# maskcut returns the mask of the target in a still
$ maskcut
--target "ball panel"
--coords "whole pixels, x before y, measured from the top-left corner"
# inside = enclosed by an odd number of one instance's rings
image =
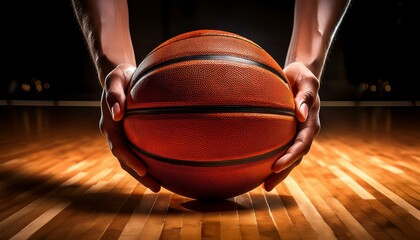
[[[181,41],[187,39],[205,36],[221,36],[234,38],[242,40],[254,45],[257,47],[261,48],[259,45],[254,42],[244,37],[234,33],[220,30],[210,29],[202,29],[198,30],[182,33],[167,40],[162,43],[150,52],[148,55],[150,55],[159,49],[170,44],[174,42]]]
[[[282,69],[274,59],[263,49],[256,45],[242,39],[234,38],[221,34],[214,34],[209,35],[201,35],[200,37],[186,38],[181,41],[174,41],[158,47],[141,62],[133,75],[133,79],[138,80],[141,75],[148,69],[163,62],[172,60],[178,58],[182,58],[187,56],[208,55],[219,55],[234,56],[255,61],[268,66],[274,69],[282,75],[284,76],[284,73]]]
[[[272,163],[281,156],[285,152],[282,152],[265,160],[251,163],[244,165],[238,165],[218,167],[196,167],[179,165],[175,165],[157,161],[149,157],[137,152],[148,167],[149,174],[158,179],[164,188],[187,197],[199,199],[226,198],[232,197],[249,191],[260,185],[272,172]]]
[[[266,106],[291,109],[294,109],[294,102],[292,94],[287,85],[277,76],[268,70],[252,65],[230,61],[212,60],[197,60],[177,63],[157,69],[144,77],[134,85],[129,93],[127,108],[144,108],[166,106],[212,105],[235,105]]]
[[[244,113],[219,113],[215,114],[171,114],[149,115],[136,115],[127,117],[124,123],[125,131],[128,139],[135,145],[153,154],[169,158],[201,161],[199,160],[210,160],[215,161],[227,159],[238,159],[260,155],[278,148],[287,144],[293,139],[295,132],[296,124],[294,118],[290,116],[286,116],[270,114]]]

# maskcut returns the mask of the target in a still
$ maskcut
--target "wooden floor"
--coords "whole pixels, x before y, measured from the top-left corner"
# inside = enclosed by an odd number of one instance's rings
[[[2,106],[0,113],[0,239],[229,239],[381,239],[420,239],[420,112],[418,107],[392,108],[336,108],[330,107],[321,109],[322,130],[311,150],[299,167],[270,193],[259,187],[245,194],[222,202],[204,203],[174,194],[164,189],[158,194],[148,191],[123,171],[110,153],[107,143],[98,130],[99,109],[92,107],[12,107]]]

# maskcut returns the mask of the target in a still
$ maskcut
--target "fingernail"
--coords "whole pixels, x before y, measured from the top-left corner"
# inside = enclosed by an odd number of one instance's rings
[[[159,187],[150,187],[152,188],[148,188],[155,193],[157,193],[161,190],[160,189]]]
[[[141,172],[135,170],[135,171],[137,174],[138,175],[141,177],[143,177],[147,174],[146,173],[145,171]]]
[[[308,114],[308,107],[306,103],[304,102],[300,105],[299,109],[303,114],[304,120],[306,121]]]
[[[278,163],[282,160],[280,158],[275,164],[273,168],[273,171],[276,173],[278,173],[282,171],[283,169],[283,167],[281,163]]]
[[[263,184],[263,188],[268,192],[272,191],[273,188],[271,187],[267,187],[266,184]]]
[[[118,102],[117,102],[112,106],[111,111],[111,115],[114,120],[115,120],[115,118],[116,112],[117,114],[120,109]]]

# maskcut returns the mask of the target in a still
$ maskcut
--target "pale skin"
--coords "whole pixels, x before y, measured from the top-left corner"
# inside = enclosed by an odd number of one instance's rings
[[[126,0],[72,0],[74,9],[95,65],[100,83],[103,88],[101,103],[101,110],[100,129],[107,140],[113,154],[118,160],[122,168],[145,186],[155,192],[160,191],[161,185],[148,174],[146,167],[132,151],[127,146],[122,125],[126,95],[124,91],[137,65],[130,34],[128,14],[128,6]],[[288,149],[286,153],[273,164],[273,172],[266,180],[263,186],[269,192],[288,176],[295,167],[299,165],[303,158],[309,151],[313,142],[320,130],[320,100],[319,95],[320,81],[330,48],[342,19],[346,12],[351,0],[295,0],[295,7],[293,31],[283,69],[287,77],[291,82],[295,99],[296,115],[298,122],[297,134],[294,142]]]

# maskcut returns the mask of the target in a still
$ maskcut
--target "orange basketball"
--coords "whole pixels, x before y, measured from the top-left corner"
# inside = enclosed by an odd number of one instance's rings
[[[177,194],[196,199],[225,199],[245,193],[261,185],[272,172],[272,165],[285,151],[293,141],[296,131],[295,109],[293,96],[290,85],[281,68],[265,50],[247,38],[228,32],[216,30],[198,30],[179,35],[168,40],[158,46],[148,54],[136,69],[127,90],[127,102],[124,120],[124,129],[130,146],[146,165],[148,173],[160,182],[163,187]]]

